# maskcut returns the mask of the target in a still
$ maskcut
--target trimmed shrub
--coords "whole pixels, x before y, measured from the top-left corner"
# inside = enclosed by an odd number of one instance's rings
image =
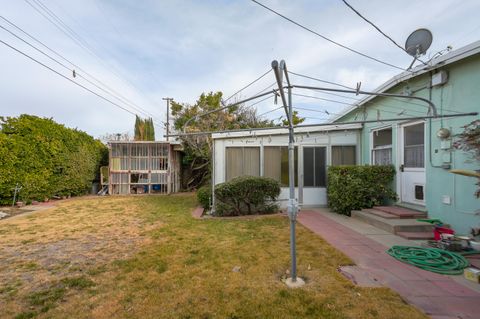
[[[395,168],[392,166],[370,166],[331,166],[328,170],[328,183],[327,187],[328,205],[335,212],[350,216],[351,211],[364,208],[370,208],[374,206],[383,204],[388,200],[396,200],[397,196],[391,187],[395,174]]]
[[[256,214],[264,214],[273,213],[278,210],[278,206],[275,202],[280,193],[280,183],[273,179],[264,177],[242,176],[233,179],[228,182],[220,184],[215,187],[215,215],[220,216],[236,216]]]
[[[210,185],[205,185],[201,187],[197,190],[197,199],[198,201],[204,209],[210,209],[210,208],[212,193],[211,185],[209,184]]]

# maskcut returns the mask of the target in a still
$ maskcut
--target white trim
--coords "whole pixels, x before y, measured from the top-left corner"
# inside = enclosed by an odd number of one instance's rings
[[[425,182],[423,186],[424,197],[423,201],[413,200],[416,202],[407,202],[402,199],[403,188],[402,181],[402,173],[399,169],[399,174],[397,180],[397,184],[398,202],[401,203],[413,204],[421,206],[426,206],[426,168],[426,133],[427,135],[426,124],[427,124],[425,120],[419,120],[415,121],[406,121],[402,123],[397,123],[397,137],[398,141],[397,150],[397,159],[398,157],[397,166],[399,167],[404,164],[404,128],[406,127],[420,124],[424,124],[424,168],[408,168],[409,171],[414,172],[423,172],[425,177]]]
[[[274,135],[288,135],[288,128],[283,128],[281,129],[276,129],[260,130],[254,129],[246,131],[237,132],[233,132],[213,133],[212,136],[213,139],[226,139],[242,137],[256,137]],[[361,124],[343,124],[339,123],[341,124],[324,125],[308,127],[301,127],[295,128],[295,135],[319,132],[340,131],[344,131],[362,129],[363,125]]]
[[[433,59],[428,66],[422,64],[416,67],[411,71],[405,71],[393,77],[374,90],[374,92],[384,92],[396,86],[397,84],[439,68],[480,53],[480,40],[468,45]],[[377,97],[373,95],[365,97],[355,104],[348,107],[330,120],[333,123],[369,101]]]
[[[370,165],[375,165],[374,152],[374,150],[386,149],[390,148],[392,151],[392,156],[391,161],[392,166],[395,162],[393,156],[393,147],[394,143],[393,134],[393,125],[384,125],[377,127],[370,130],[369,138],[370,142],[369,149],[369,161]],[[384,130],[386,130],[391,128],[392,132],[391,144],[386,146],[374,147],[374,134],[379,131]]]

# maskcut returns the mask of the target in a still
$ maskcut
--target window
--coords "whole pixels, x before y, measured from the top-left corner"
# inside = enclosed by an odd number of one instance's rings
[[[236,177],[245,175],[256,176],[260,176],[260,147],[226,147],[226,181],[230,181],[232,179]]]
[[[404,127],[404,166],[414,168],[424,168],[424,123],[419,123],[421,124],[411,125]]]
[[[326,187],[326,147],[304,147],[303,151],[304,187]]]
[[[272,178],[280,182],[282,186],[289,186],[288,159],[288,147],[284,146],[264,146],[264,176]],[[295,161],[294,159],[295,182],[295,186],[298,186],[298,149],[299,148],[295,147],[294,153]]]
[[[372,164],[377,165],[388,165],[392,164],[392,128],[386,128],[388,129],[377,130],[372,132],[373,136],[372,159]]]
[[[131,145],[131,149],[130,170],[136,171],[139,170],[148,170],[148,146],[144,144],[136,144],[136,143]]]
[[[340,165],[355,165],[356,163],[356,147],[354,146],[332,146],[332,164],[333,166]]]

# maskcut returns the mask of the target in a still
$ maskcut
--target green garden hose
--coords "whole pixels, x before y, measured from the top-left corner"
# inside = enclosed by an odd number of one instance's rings
[[[450,275],[457,275],[463,273],[463,269],[467,267],[469,263],[467,259],[459,254],[444,250],[435,248],[426,248],[407,246],[393,246],[386,251],[391,256],[403,262],[413,265],[422,269],[441,274]]]

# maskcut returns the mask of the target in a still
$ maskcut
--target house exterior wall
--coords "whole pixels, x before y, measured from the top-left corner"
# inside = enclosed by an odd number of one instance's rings
[[[468,233],[471,227],[480,227],[480,216],[474,213],[480,209],[480,200],[473,196],[476,187],[474,178],[451,174],[448,169],[463,169],[474,170],[480,168],[478,162],[468,162],[471,158],[467,153],[452,148],[454,137],[443,141],[436,136],[436,132],[442,127],[450,130],[453,136],[461,132],[463,126],[478,118],[478,116],[425,120],[425,162],[426,176],[425,199],[426,209],[430,218],[438,218],[449,224],[459,233]],[[430,88],[431,74],[427,73],[413,78],[397,85],[387,92],[401,94],[406,91],[413,92],[414,96],[430,99],[436,106],[439,114],[463,113],[480,111],[480,53],[461,60],[441,67],[433,72],[444,70],[448,72],[448,80],[446,84]],[[375,120],[379,116],[384,119],[410,115],[415,116],[426,115],[427,108],[422,106],[408,103],[422,104],[418,101],[412,100],[403,101],[390,98],[376,98],[366,104],[366,117],[361,113],[357,116],[354,110],[336,121],[347,122],[364,119]],[[399,126],[402,122],[366,123],[361,133],[361,164],[372,164],[371,144],[372,140],[372,131],[382,127],[392,127],[392,152],[393,164],[398,172],[400,160],[398,148],[400,141],[400,133]],[[400,181],[396,177],[395,186],[398,194],[400,187]]]
[[[271,135],[240,137],[236,137],[214,138],[213,165],[213,184],[216,185],[226,181],[226,147],[260,147],[260,175],[263,176],[264,164],[264,160],[263,151],[265,146],[288,146],[288,134],[276,135]],[[359,137],[359,130],[329,131],[316,132],[312,129],[313,132],[304,132],[295,134],[295,146],[298,147],[298,173],[299,183],[303,180],[303,176],[309,172],[303,170],[303,149],[306,147],[313,147],[326,146],[326,162],[327,166],[331,164],[331,147],[335,145],[356,145],[356,156],[357,162],[360,157]],[[295,187],[296,196],[302,206],[327,206],[326,187],[301,187],[303,190],[303,198],[299,198],[299,187]],[[285,209],[289,195],[289,187],[282,187],[279,202],[280,206]]]

